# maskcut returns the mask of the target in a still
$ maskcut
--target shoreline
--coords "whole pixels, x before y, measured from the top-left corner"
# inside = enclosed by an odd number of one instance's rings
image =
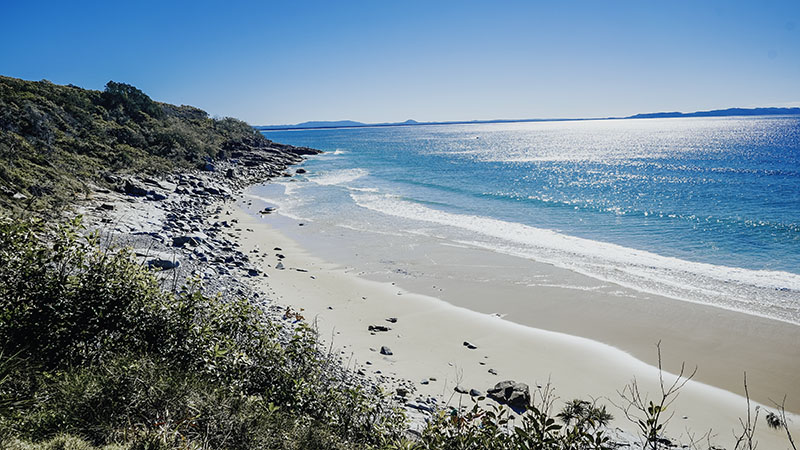
[[[653,366],[657,365],[656,344],[661,340],[665,367],[677,367],[684,361],[688,367],[700,367],[696,379],[735,393],[743,393],[743,373],[747,372],[751,397],[768,405],[788,394],[787,409],[800,413],[800,390],[791,374],[800,372],[800,325],[714,306],[646,293],[548,264],[476,247],[452,245],[450,241],[428,237],[420,237],[405,241],[386,239],[369,232],[327,226],[319,227],[312,222],[301,228],[292,217],[282,216],[279,209],[277,214],[263,217],[289,237],[301,243],[308,252],[324,260],[332,261],[369,280],[392,283],[409,291],[439,298],[451,304],[486,314],[499,314],[509,321],[534,328],[563,333],[609,344]],[[255,205],[262,201],[252,188],[244,194]]]
[[[484,392],[496,382],[509,379],[542,385],[551,378],[562,400],[590,396],[612,398],[634,375],[652,391],[656,386],[657,370],[644,353],[655,359],[657,338],[647,344],[634,341],[638,333],[653,325],[651,306],[660,305],[665,312],[673,311],[677,316],[664,321],[665,330],[688,313],[695,313],[690,318],[699,321],[717,310],[730,317],[730,311],[709,307],[700,314],[697,304],[672,300],[667,304],[632,299],[629,304],[637,306],[641,321],[620,334],[620,318],[607,322],[611,309],[601,307],[589,308],[599,314],[597,322],[607,326],[594,333],[579,333],[565,326],[569,319],[548,327],[491,317],[498,308],[498,300],[493,299],[491,312],[477,303],[449,302],[428,287],[430,279],[409,280],[400,276],[386,276],[381,280],[362,276],[358,268],[346,267],[313,253],[275,226],[256,216],[257,206],[251,200],[238,202],[228,210],[251,232],[239,233],[243,250],[265,252],[260,264],[269,277],[263,281],[278,301],[299,309],[319,327],[321,337],[330,345],[341,348],[342,355],[361,371],[387,377],[379,381],[392,383],[398,379],[414,380],[417,396],[447,400],[459,374],[466,389],[474,388]],[[722,358],[716,377],[697,378],[689,384],[677,404],[678,416],[666,432],[685,441],[684,426],[701,435],[711,427],[718,436],[717,441],[727,443],[745,410],[745,400],[735,389],[743,390],[740,372],[721,383],[718,377],[724,371],[726,358]],[[681,358],[691,358],[686,367],[709,367],[694,339],[684,339],[683,345],[663,344],[665,372],[677,371]],[[570,317],[565,311],[587,306],[584,298],[568,299],[565,306],[563,296],[553,296],[539,286],[537,312],[551,311],[538,317],[545,322],[555,317]],[[783,444],[784,435],[760,426],[760,438],[768,448]],[[737,356],[735,338],[732,343],[713,343],[717,356]],[[759,377],[748,372],[752,401],[770,405],[763,390],[754,395],[753,380]],[[462,284],[460,294],[450,285],[443,290],[466,299],[474,285]],[[724,324],[706,329],[705,337],[717,336],[729,326],[728,316]],[[388,333],[369,333],[367,326],[381,324],[393,327]],[[381,339],[389,344],[395,355],[382,357],[375,351],[384,344]],[[638,352],[614,345],[619,342],[635,342],[641,348]],[[739,314],[736,323],[751,323],[754,316]],[[618,418],[614,423],[629,432],[635,431]],[[285,259],[274,259],[273,247],[280,248]],[[396,316],[399,320],[394,326],[386,323],[384,318]],[[461,341],[473,342],[478,348],[468,351]],[[421,379],[432,376],[438,381],[421,384]],[[444,350],[430,348],[430,342],[440,343]],[[312,224],[306,224],[302,232],[311,232]],[[285,269],[274,269],[279,260]],[[489,368],[496,370],[498,375],[488,373]],[[760,352],[753,350],[748,354],[758,356]],[[589,375],[591,380],[585,379],[577,374]],[[575,328],[586,321],[575,321]],[[734,389],[714,387],[720,384]],[[617,341],[608,337],[615,333]]]
[[[613,440],[626,444],[636,440],[635,429],[607,399],[617,399],[617,392],[635,376],[649,392],[657,388],[657,369],[602,340],[493,317],[478,306],[448,302],[447,296],[425,291],[424,282],[414,285],[393,273],[390,280],[369,279],[309,249],[257,216],[259,203],[247,199],[247,189],[283,173],[288,163],[298,162],[292,157],[285,163],[269,167],[235,168],[243,178],[230,180],[219,172],[180,174],[161,184],[174,190],[166,200],[153,200],[99,189],[82,208],[90,226],[112,228],[109,234],[134,247],[144,264],[154,257],[183,262],[178,271],[163,272],[169,280],[195,277],[204,281],[206,291],[218,291],[224,296],[236,296],[248,290],[255,293],[256,302],[276,321],[286,323],[286,307],[297,311],[319,330],[320,340],[364,386],[382,385],[399,405],[405,405],[412,430],[420,430],[431,413],[440,407],[469,404],[470,399],[453,391],[455,386],[485,392],[497,382],[510,379],[530,384],[535,396],[536,387],[552,382],[560,401],[594,398],[607,405],[616,418],[608,429]],[[743,397],[698,381],[690,383],[674,409],[678,414],[667,431],[669,438],[685,444],[692,439],[686,429],[700,435],[712,427],[717,443],[727,442],[746,411]],[[785,443],[785,435],[761,426],[758,437],[768,448]],[[195,244],[175,246],[173,238],[187,235],[196,238]],[[384,325],[392,329],[385,332],[369,332],[368,325]],[[380,355],[381,346],[391,347],[393,355]],[[314,234],[313,223],[296,229]],[[798,416],[789,414],[795,419],[790,426],[797,435]],[[180,189],[186,184],[197,184],[199,189]],[[138,180],[158,187],[159,180]],[[448,295],[458,292],[452,285],[446,289]],[[665,375],[674,367],[665,361]],[[464,341],[472,343],[476,348],[466,348]],[[385,322],[395,316],[398,323]],[[555,404],[553,414],[562,406]]]

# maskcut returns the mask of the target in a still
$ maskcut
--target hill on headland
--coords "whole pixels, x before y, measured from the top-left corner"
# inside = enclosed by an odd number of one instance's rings
[[[0,76],[0,209],[45,209],[62,206],[77,194],[86,191],[87,183],[103,183],[104,176],[110,173],[160,173],[172,170],[199,167],[215,159],[227,157],[232,149],[251,148],[268,148],[273,144],[245,122],[231,118],[211,118],[204,110],[184,105],[178,106],[155,101],[136,87],[127,84],[110,81],[103,91],[89,90],[70,85],[62,86],[46,81],[30,81]]]

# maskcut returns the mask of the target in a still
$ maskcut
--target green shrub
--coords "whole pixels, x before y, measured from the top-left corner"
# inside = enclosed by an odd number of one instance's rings
[[[505,407],[481,408],[476,400],[471,410],[462,412],[454,408],[449,413],[439,412],[423,431],[422,439],[417,443],[396,443],[394,448],[452,450],[599,450],[610,449],[608,439],[599,427],[587,426],[587,421],[564,425],[557,424],[555,419],[546,412],[550,409],[549,393],[545,392],[539,404],[531,404],[526,412],[517,418],[513,417]]]
[[[318,350],[316,334],[307,325],[283,331],[260,310],[245,300],[226,302],[207,296],[190,286],[178,292],[162,291],[154,275],[131,257],[130,251],[100,248],[95,236],[81,237],[79,220],[53,228],[38,221],[0,220],[0,342],[3,348],[0,363],[0,439],[18,438],[39,441],[64,435],[80,436],[94,446],[118,443],[132,444],[134,448],[183,448],[187,445],[205,448],[345,448],[356,443],[369,446],[399,435],[403,417],[383,402],[378,392],[367,392],[347,381],[342,371]],[[1,406],[6,399],[28,399],[5,409]]]
[[[5,450],[127,450],[130,448],[126,445],[111,445],[99,447],[94,446],[86,441],[77,437],[68,435],[61,435],[43,442],[37,443],[25,442],[18,440],[9,441],[5,443]]]

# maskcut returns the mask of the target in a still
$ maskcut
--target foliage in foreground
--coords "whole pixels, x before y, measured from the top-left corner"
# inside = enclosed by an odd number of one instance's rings
[[[397,436],[402,419],[382,402],[378,392],[368,392],[346,381],[318,349],[314,333],[306,325],[284,334],[261,311],[244,300],[226,303],[190,289],[175,293],[162,290],[154,276],[134,260],[127,250],[103,250],[93,238],[80,238],[75,222],[50,231],[43,224],[5,220],[0,225],[0,341],[3,345],[0,361],[0,441],[25,449],[23,441],[69,440],[77,448],[118,444],[132,448],[363,448]]]

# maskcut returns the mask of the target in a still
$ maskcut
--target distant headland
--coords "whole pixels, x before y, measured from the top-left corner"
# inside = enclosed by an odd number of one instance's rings
[[[278,125],[256,126],[255,128],[263,131],[272,130],[276,131],[283,130],[322,129],[337,128],[355,128],[401,126],[473,124],[530,122],[565,121],[598,120],[640,119],[663,118],[696,117],[760,116],[791,115],[795,116],[800,115],[800,107],[762,107],[758,108],[732,108],[717,110],[699,111],[686,113],[680,112],[666,112],[644,113],[623,117],[570,118],[534,119],[501,119],[489,120],[455,121],[421,122],[410,119],[403,122],[371,123],[366,123],[349,120],[333,121],[312,121],[291,125]]]

